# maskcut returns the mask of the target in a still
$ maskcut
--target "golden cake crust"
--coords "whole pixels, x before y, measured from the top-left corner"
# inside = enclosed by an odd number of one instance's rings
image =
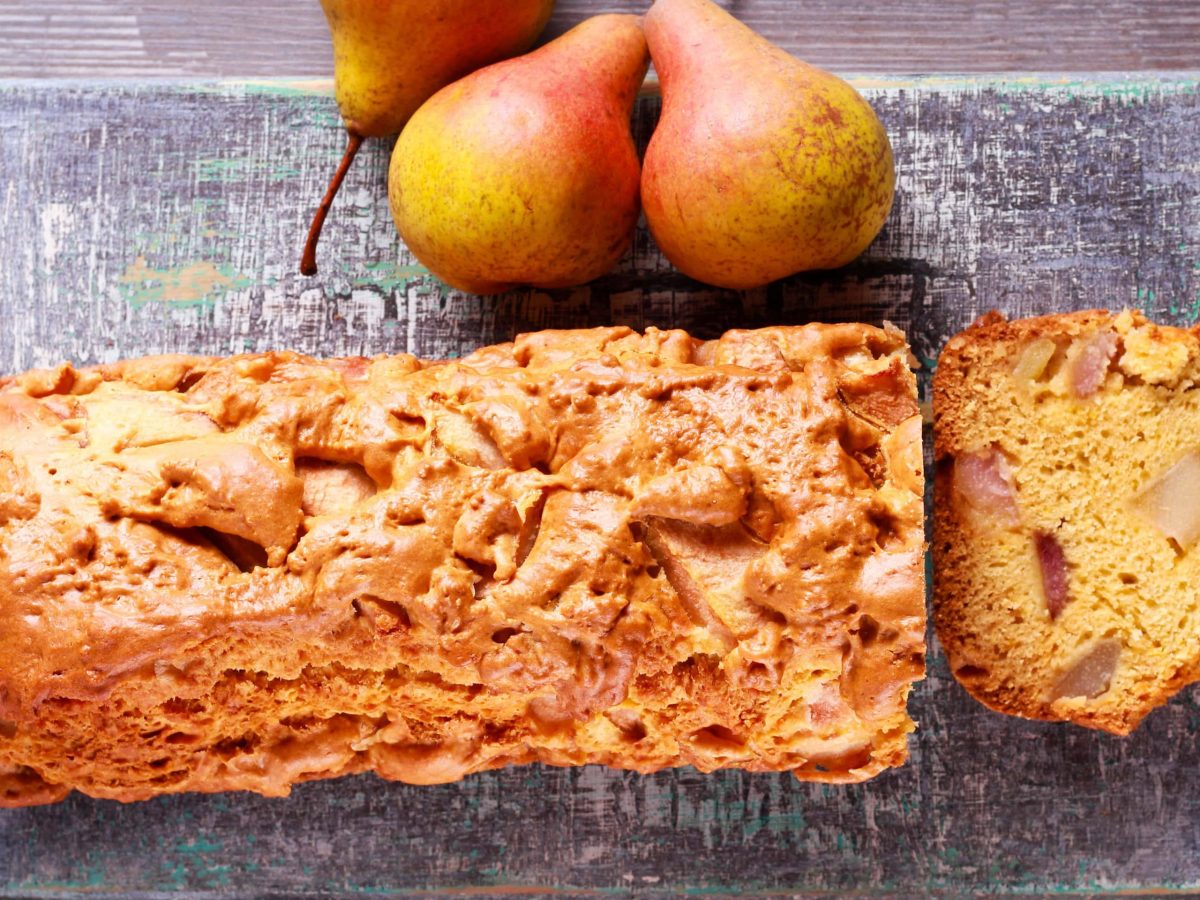
[[[221,358],[157,357],[80,370],[67,365],[0,380],[0,806],[52,802],[72,790],[129,801],[169,792],[243,789],[283,796],[295,782],[363,771],[414,783],[440,783],[511,763],[603,764],[647,772],[670,766],[787,770],[816,781],[860,781],[906,759],[907,694],[924,667],[920,422],[902,334],[858,324],[737,331],[703,344],[682,332],[615,328],[530,334],[455,361],[427,362],[406,356],[321,361],[288,352]]]
[[[934,565],[936,630],[955,676],[975,698],[999,712],[1037,719],[1066,721],[1119,734],[1129,734],[1148,712],[1200,675],[1200,623],[1194,589],[1200,558],[1172,540],[1140,511],[1139,499],[1176,462],[1200,444],[1195,427],[1200,421],[1200,342],[1196,331],[1153,325],[1138,312],[1089,311],[1012,321],[992,312],[946,343],[933,378],[935,448]]]

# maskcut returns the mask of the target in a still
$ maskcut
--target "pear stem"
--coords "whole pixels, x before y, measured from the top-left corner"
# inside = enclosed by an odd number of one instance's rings
[[[364,140],[363,135],[351,130],[347,130],[348,140],[346,149],[311,223],[300,264],[300,273],[306,276],[317,275],[316,251],[324,223],[337,193]]]

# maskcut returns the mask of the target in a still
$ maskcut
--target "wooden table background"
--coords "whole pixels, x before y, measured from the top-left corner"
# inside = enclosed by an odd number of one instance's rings
[[[1196,67],[1200,37],[1200,3],[1193,0],[776,0],[718,0],[745,21],[794,54],[842,72],[922,73],[1169,70]],[[0,0],[0,77],[221,76],[307,77],[332,72],[332,55],[323,16],[315,0]],[[556,35],[587,15],[599,12],[643,12],[650,0],[559,0],[547,34]]]
[[[182,13],[151,3],[0,4],[0,73],[135,74],[126,81],[20,80],[0,85],[0,373],[70,358],[83,363],[164,350],[223,353],[283,346],[326,355],[396,351],[448,356],[533,328],[607,324],[683,326],[710,337],[726,327],[813,320],[890,319],[908,330],[918,356],[930,366],[943,340],[987,308],[1017,314],[1095,306],[1142,306],[1162,321],[1194,322],[1200,314],[1200,77],[1197,73],[856,79],[886,123],[898,157],[898,199],[885,231],[862,259],[843,271],[800,276],[747,294],[707,289],[672,272],[643,230],[618,270],[586,288],[479,299],[449,292],[402,251],[383,197],[388,146],[375,141],[353,171],[327,229],[318,279],[295,274],[299,240],[343,139],[326,84],[309,81],[149,81],[144,74],[204,74],[270,70],[324,74],[328,51],[311,3],[260,2],[251,14],[221,0],[206,31],[188,34]],[[758,894],[1105,893],[1136,889],[1200,890],[1200,689],[1187,690],[1125,740],[1068,727],[1024,722],[988,713],[957,688],[936,645],[911,705],[919,724],[909,766],[861,786],[802,785],[786,775],[677,771],[646,777],[600,769],[525,768],[476,776],[456,785],[419,789],[361,776],[299,787],[288,801],[236,795],[170,797],[128,806],[73,796],[59,806],[0,812],[0,896],[52,896],[75,891],[151,897],[184,890],[216,896],[385,893]],[[1023,53],[1051,68],[1032,3],[1012,2],[1016,44],[996,39],[999,4],[944,3],[941,34],[903,18],[878,22],[820,45],[829,65],[843,52],[866,69],[932,68],[939,44],[952,68],[971,69],[969,56],[1019,69]],[[1200,19],[1192,4],[1116,3],[1082,15],[1082,4],[1056,3],[1064,61],[1098,60],[1096,47],[1136,66],[1174,58]],[[813,28],[784,0],[745,1],[737,9],[796,50]],[[96,37],[54,54],[50,36],[80,28],[90,13],[100,29],[131,16],[146,57]],[[61,17],[23,45],[9,26],[20,16]],[[635,126],[643,142],[654,124],[657,100],[640,102]],[[269,52],[252,38],[252,26],[281,29],[284,39]],[[561,3],[558,27],[596,3]],[[1126,16],[1111,35],[1098,26],[1114,9]],[[804,6],[830,18],[834,0]]]

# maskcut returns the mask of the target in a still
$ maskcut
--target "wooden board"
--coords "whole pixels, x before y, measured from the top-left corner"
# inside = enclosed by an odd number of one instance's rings
[[[1142,306],[1163,322],[1193,322],[1200,311],[1200,78],[859,81],[888,125],[898,158],[899,194],[886,230],[862,259],[843,271],[802,276],[746,294],[707,289],[672,272],[643,231],[617,271],[584,289],[478,299],[447,291],[400,249],[383,198],[387,145],[372,144],[353,173],[327,229],[319,278],[306,280],[294,272],[302,232],[343,140],[327,94],[298,83],[157,85],[11,84],[0,89],[0,371],[174,350],[217,353],[285,346],[323,355],[407,350],[429,356],[454,355],[527,329],[611,323],[686,327],[708,337],[728,327],[814,320],[889,319],[910,331],[916,354],[930,365],[945,338],[994,306],[1014,315],[1093,306]],[[185,889],[216,894],[560,890],[569,893],[877,893],[907,896],[938,891],[1103,892],[1135,888],[1200,889],[1200,689],[1186,690],[1126,741],[1065,726],[1028,723],[986,712],[956,687],[937,648],[911,705],[920,723],[909,766],[859,787],[805,786],[787,776],[679,771],[644,777],[591,767],[567,771],[539,767],[490,773],[440,788],[408,787],[366,776],[302,786],[286,801],[238,795],[173,797],[127,806],[74,796],[56,807],[0,812],[0,893],[50,895],[71,890],[132,894]],[[637,109],[637,130],[644,141],[657,113],[650,98]]]
[[[866,4],[837,0],[717,0],[744,21],[792,53],[836,71],[911,72],[1100,71],[1182,69],[1196,66],[1200,34],[1200,11],[1195,0],[1054,0],[875,0]],[[225,76],[306,76],[332,73],[332,53],[324,18],[317,0],[204,0],[0,0],[0,77]],[[558,0],[546,36],[558,34],[596,12],[644,13],[650,0]]]

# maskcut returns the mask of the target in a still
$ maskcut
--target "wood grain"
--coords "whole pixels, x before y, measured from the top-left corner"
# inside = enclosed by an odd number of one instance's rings
[[[864,4],[837,0],[721,0],[739,17],[793,53],[839,72],[895,72],[1106,71],[1196,68],[1200,39],[1200,6],[1193,0],[1055,0],[878,0]],[[316,0],[207,0],[202,4],[179,0],[0,0],[0,77],[224,76],[327,76],[333,68],[325,22]],[[548,34],[558,34],[586,16],[600,11],[643,12],[650,0],[559,0]]]
[[[323,355],[393,351],[452,356],[527,329],[615,323],[680,326],[711,336],[728,327],[813,320],[889,319],[909,329],[916,353],[930,365],[945,338],[993,306],[1015,315],[1094,306],[1142,306],[1162,322],[1194,322],[1200,313],[1200,82],[1193,78],[1059,81],[1016,79],[881,80],[864,86],[890,131],[898,160],[898,199],[885,231],[861,260],[843,271],[807,275],[744,294],[708,289],[672,272],[643,230],[618,270],[586,288],[479,299],[447,291],[398,245],[384,202],[386,143],[370,143],[330,219],[318,279],[302,279],[295,271],[300,239],[344,139],[330,98],[287,83],[159,85],[20,84],[0,89],[0,371],[173,350],[219,353],[284,346]],[[569,894],[873,893],[900,896],[997,891],[1102,893],[1124,889],[1200,890],[1200,689],[1186,690],[1127,741],[1070,727],[1022,722],[985,711],[957,687],[935,647],[929,677],[915,692],[912,709],[920,723],[909,766],[859,787],[804,786],[787,776],[677,771],[645,778],[591,767],[565,771],[538,767],[484,774],[452,786],[417,788],[361,777],[299,787],[289,801],[237,795],[173,797],[127,806],[75,796],[56,807],[0,812],[0,894],[49,896],[74,891],[140,896],[187,889],[215,896],[561,890]],[[644,141],[657,115],[656,99],[639,105],[636,130]]]

